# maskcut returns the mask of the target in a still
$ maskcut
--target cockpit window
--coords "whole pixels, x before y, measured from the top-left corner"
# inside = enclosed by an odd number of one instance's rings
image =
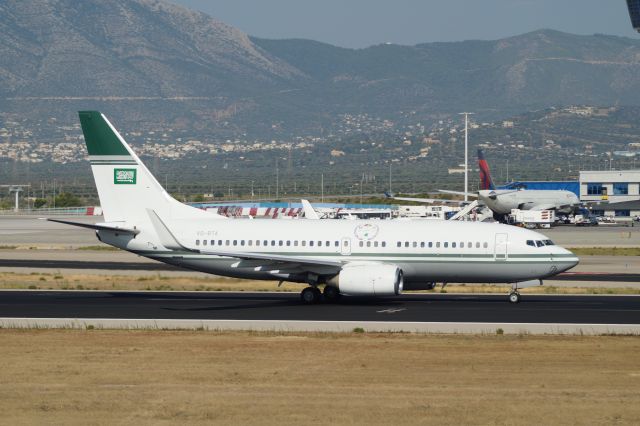
[[[540,240],[536,240],[535,243],[536,241],[536,246],[539,247],[540,247],[544,246],[543,242]]]
[[[550,246],[555,245],[552,240],[545,240],[543,241],[545,245]]]
[[[535,244],[533,240],[527,240],[526,243],[529,246],[535,247]]]

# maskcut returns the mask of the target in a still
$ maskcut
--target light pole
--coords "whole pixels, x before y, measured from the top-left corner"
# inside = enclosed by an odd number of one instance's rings
[[[468,203],[468,115],[475,114],[470,112],[463,112],[459,114],[465,116],[465,122],[464,155],[464,201]]]

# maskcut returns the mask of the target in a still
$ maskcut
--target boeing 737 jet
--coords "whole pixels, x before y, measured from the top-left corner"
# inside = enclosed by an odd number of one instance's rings
[[[315,303],[320,300],[335,301],[342,295],[379,296],[400,295],[405,284],[427,284],[435,282],[496,283],[512,283],[509,300],[514,303],[520,300],[518,288],[542,284],[543,279],[572,268],[580,261],[573,253],[552,243],[547,237],[534,231],[498,224],[441,221],[401,220],[368,221],[364,220],[253,220],[229,219],[178,202],[166,192],[104,115],[95,111],[82,111],[79,116],[105,221],[94,225],[53,219],[48,220],[95,229],[99,241],[130,252],[173,265],[213,274],[238,278],[287,281],[308,284],[301,293],[302,302]],[[324,285],[324,294],[318,288]]]

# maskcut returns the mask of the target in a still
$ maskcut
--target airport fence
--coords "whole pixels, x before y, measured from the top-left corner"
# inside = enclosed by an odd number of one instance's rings
[[[37,209],[33,208],[29,209],[21,209],[17,211],[13,209],[0,210],[0,216],[19,215],[55,216],[95,216],[102,215],[102,210],[100,206],[85,206],[81,207],[72,207],[50,208],[45,208]]]

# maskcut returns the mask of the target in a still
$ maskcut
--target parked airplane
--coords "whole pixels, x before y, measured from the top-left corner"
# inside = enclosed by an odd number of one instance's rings
[[[542,279],[572,268],[580,261],[572,252],[555,245],[543,235],[532,231],[498,224],[420,221],[356,221],[292,220],[251,221],[233,220],[180,203],[166,192],[102,113],[82,110],[79,115],[104,216],[105,223],[89,224],[54,219],[50,221],[95,229],[99,241],[155,260],[198,271],[239,278],[288,281],[309,284],[301,293],[303,303],[316,303],[322,298],[318,285],[324,284],[324,300],[335,301],[342,295],[385,296],[400,295],[405,284],[429,284],[434,282],[511,283],[510,302],[520,301],[519,288],[542,284]]]
[[[510,213],[512,209],[529,210],[555,210],[560,213],[571,213],[580,205],[580,201],[577,195],[571,191],[563,190],[539,190],[517,189],[496,189],[493,183],[487,162],[482,151],[478,148],[478,161],[480,172],[480,178],[481,188],[477,195],[479,199],[497,215],[506,215]]]
[[[481,189],[476,193],[466,193],[470,197],[477,197],[479,201],[494,212],[494,217],[499,220],[510,214],[512,209],[529,210],[555,210],[559,213],[571,214],[580,206],[580,201],[577,195],[571,191],[561,190],[539,190],[517,189],[496,189],[492,180],[488,164],[482,151],[478,148],[478,162],[480,173],[480,183]],[[400,197],[393,197],[400,200],[430,203],[442,200]],[[439,190],[443,193],[457,195],[465,195],[465,192],[445,190]],[[450,202],[461,203],[458,201],[448,201]]]

